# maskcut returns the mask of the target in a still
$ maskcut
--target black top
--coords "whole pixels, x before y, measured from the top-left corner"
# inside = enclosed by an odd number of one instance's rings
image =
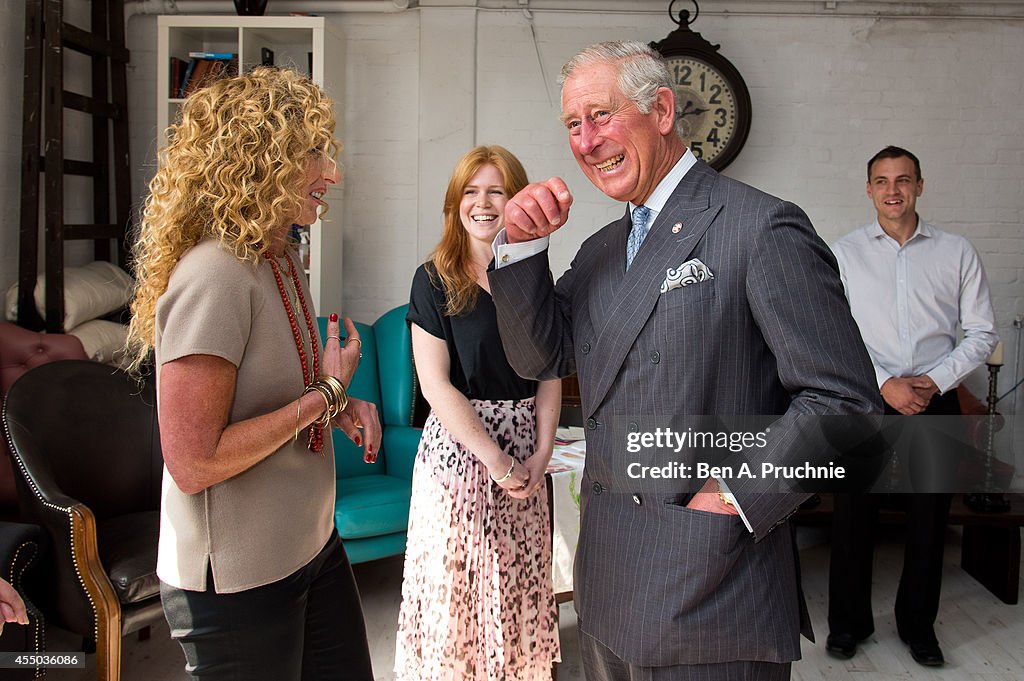
[[[418,267],[413,280],[409,309],[406,319],[447,344],[450,361],[450,381],[457,390],[469,399],[494,400],[516,400],[536,396],[538,382],[520,378],[511,367],[504,352],[498,328],[495,306],[489,293],[481,288],[474,309],[454,317],[445,315],[446,295],[440,278],[435,275],[433,281],[426,268],[434,272],[432,262]]]

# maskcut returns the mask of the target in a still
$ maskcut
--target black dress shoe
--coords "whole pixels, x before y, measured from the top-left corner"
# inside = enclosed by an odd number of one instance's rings
[[[845,633],[829,634],[827,638],[826,647],[827,652],[834,657],[845,659],[851,659],[856,653],[859,640],[855,636]]]
[[[919,664],[925,666],[934,667],[943,666],[945,662],[943,654],[938,644],[933,642],[907,642],[913,659]]]

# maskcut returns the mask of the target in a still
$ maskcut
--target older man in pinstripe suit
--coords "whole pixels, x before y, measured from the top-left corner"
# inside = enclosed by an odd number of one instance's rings
[[[624,216],[596,232],[581,247],[570,269],[553,285],[548,269],[547,236],[567,222],[572,196],[561,178],[530,185],[508,202],[504,231],[495,241],[496,266],[489,276],[506,351],[514,368],[524,376],[545,379],[578,373],[587,435],[581,526],[573,586],[588,680],[786,679],[799,652],[799,631],[811,636],[788,518],[808,494],[786,488],[767,493],[761,479],[730,479],[726,490],[710,477],[697,490],[650,485],[630,479],[622,468],[627,431],[653,431],[664,415],[778,415],[766,447],[743,452],[746,461],[783,461],[801,444],[801,416],[880,413],[881,404],[868,357],[847,304],[833,257],[798,207],[725,177],[695,158],[675,131],[674,97],[667,72],[659,57],[642,43],[603,43],[583,50],[562,68],[562,114],[571,149],[586,177],[610,198],[626,203]]]

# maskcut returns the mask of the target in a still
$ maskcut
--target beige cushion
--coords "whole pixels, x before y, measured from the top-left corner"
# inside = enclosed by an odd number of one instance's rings
[[[104,320],[90,320],[70,330],[69,334],[77,337],[81,342],[89,359],[103,363],[121,366],[125,360],[125,348],[128,329],[126,325]]]
[[[83,323],[105,315],[126,305],[131,298],[134,282],[131,276],[112,263],[104,261],[95,261],[81,267],[67,267],[64,271],[64,303],[65,311],[63,325],[64,329],[72,329]],[[5,309],[7,320],[16,320],[18,287],[16,282],[7,292]],[[39,274],[34,293],[36,307],[40,315],[45,315],[45,285],[44,276]]]

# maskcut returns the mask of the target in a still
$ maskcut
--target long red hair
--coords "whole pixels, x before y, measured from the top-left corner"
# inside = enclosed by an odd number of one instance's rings
[[[443,207],[444,224],[442,238],[430,256],[434,271],[431,276],[439,277],[447,294],[445,314],[452,317],[471,310],[475,307],[479,290],[471,268],[469,238],[460,218],[460,206],[465,188],[482,166],[491,165],[497,168],[503,179],[506,196],[510,198],[528,184],[528,180],[522,164],[511,152],[499,145],[482,145],[474,148],[465,154],[456,164],[448,184]]]

